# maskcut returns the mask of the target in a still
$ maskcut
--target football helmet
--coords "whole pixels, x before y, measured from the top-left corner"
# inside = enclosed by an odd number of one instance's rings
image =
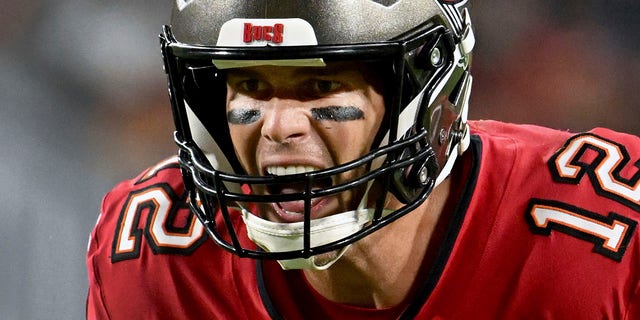
[[[216,244],[243,257],[277,259],[284,268],[328,268],[354,242],[385,226],[419,206],[437,185],[447,177],[456,158],[469,144],[467,114],[472,78],[469,71],[474,37],[466,0],[335,0],[317,1],[295,0],[265,1],[229,0],[176,0],[170,25],[164,26],[160,39],[176,130],[174,137],[179,149],[179,159],[191,208]],[[321,67],[333,61],[357,61],[375,65],[385,80],[384,91],[385,115],[370,151],[359,158],[333,167],[314,171],[297,171],[249,175],[241,165],[231,139],[226,110],[227,93],[226,74],[229,69],[263,65]],[[334,195],[356,189],[360,197],[350,210],[317,219],[311,219],[312,202],[320,198]],[[270,221],[261,216],[259,207],[297,201],[304,208],[301,221],[288,223]],[[366,168],[365,173],[344,182],[334,178],[357,168]],[[399,208],[385,208],[385,199],[392,195],[403,205]],[[287,186],[288,192],[278,192]]]

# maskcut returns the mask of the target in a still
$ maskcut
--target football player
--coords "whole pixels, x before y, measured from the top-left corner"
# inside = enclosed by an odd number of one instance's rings
[[[640,317],[640,251],[637,222],[640,217],[640,138],[600,128],[581,133],[562,132],[535,126],[467,120],[472,78],[470,67],[475,38],[467,0],[337,0],[315,1],[177,0],[170,24],[164,27],[160,40],[176,129],[177,155],[116,186],[104,198],[101,214],[92,236],[87,259],[90,283],[86,317],[93,319],[576,319],[635,319]]]

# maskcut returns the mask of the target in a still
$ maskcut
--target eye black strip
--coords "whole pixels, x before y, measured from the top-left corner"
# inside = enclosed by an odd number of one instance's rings
[[[322,121],[329,121],[344,122],[364,119],[364,112],[359,108],[352,106],[330,106],[326,107],[316,108],[311,109],[312,116],[315,120]],[[245,125],[257,122],[262,116],[261,110],[249,109],[232,109],[227,114],[227,119],[230,124]]]
[[[312,116],[315,120],[322,121],[326,120],[340,122],[358,120],[364,119],[364,112],[360,109],[356,107],[352,106],[327,106],[329,107],[315,108],[311,109]]]
[[[241,125],[251,124],[257,122],[262,116],[260,110],[250,109],[232,109],[227,114],[227,119],[230,124],[234,124]]]

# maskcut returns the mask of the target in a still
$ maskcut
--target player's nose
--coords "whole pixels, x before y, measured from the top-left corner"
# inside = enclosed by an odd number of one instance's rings
[[[296,140],[301,140],[308,135],[311,126],[308,114],[303,107],[300,101],[293,99],[286,99],[273,97],[270,102],[270,106],[264,115],[264,119],[261,131],[263,137],[270,141],[281,144],[290,143]]]

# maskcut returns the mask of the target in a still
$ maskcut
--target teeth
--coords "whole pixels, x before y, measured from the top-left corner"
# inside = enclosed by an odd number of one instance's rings
[[[298,166],[270,166],[266,168],[267,173],[278,176],[287,175],[300,174],[315,171],[319,169],[311,166],[304,166],[300,165]]]
[[[284,210],[285,213],[289,215],[294,215],[298,216],[303,215],[303,213],[297,212],[295,212]]]

